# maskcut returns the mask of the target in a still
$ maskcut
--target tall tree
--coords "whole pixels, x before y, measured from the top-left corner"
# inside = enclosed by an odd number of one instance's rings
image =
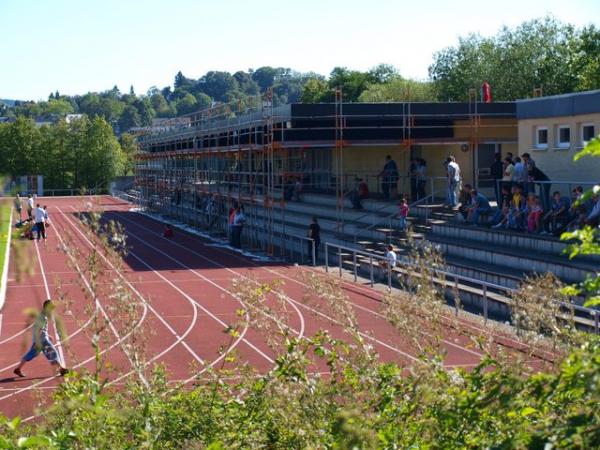
[[[327,82],[322,79],[318,78],[310,78],[305,82],[302,93],[301,98],[302,103],[317,103],[322,101],[329,96],[329,90]]]
[[[195,88],[198,92],[202,92],[208,95],[218,101],[225,101],[225,96],[230,92],[238,89],[238,85],[236,80],[229,72],[214,71],[210,71],[203,76],[198,82]]]
[[[277,74],[277,70],[274,68],[269,66],[265,66],[257,69],[251,74],[252,79],[257,83],[261,91],[261,92],[265,92],[268,88],[274,86],[275,78]]]
[[[353,102],[358,101],[359,96],[368,88],[369,84],[377,81],[372,75],[368,73],[348,69],[344,67],[335,67],[331,73],[328,84],[332,90],[338,88],[342,90],[344,101]]]
[[[141,127],[142,123],[140,116],[137,109],[133,106],[127,106],[124,110],[120,117],[118,121],[119,129],[124,132],[134,127]]]
[[[544,93],[548,95],[572,92],[577,86],[577,75],[574,62],[575,57],[574,46],[577,37],[573,26],[563,24],[551,18],[546,18],[526,22],[513,29],[505,27],[494,37],[486,38],[472,34],[459,40],[458,46],[445,48],[434,55],[434,61],[429,69],[430,77],[434,82],[440,100],[466,100],[470,88],[478,89],[485,80],[492,84],[492,94],[496,100],[513,100],[531,96],[534,88],[542,88]]]
[[[580,91],[587,90],[600,89],[600,29],[592,24],[581,31],[576,47],[575,64],[574,69],[578,75],[577,85],[576,89]]]

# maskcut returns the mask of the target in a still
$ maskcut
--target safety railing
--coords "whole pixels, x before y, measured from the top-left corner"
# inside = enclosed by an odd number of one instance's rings
[[[398,215],[398,211],[394,212],[382,218],[378,221],[361,230],[356,230],[354,236],[355,245],[358,241],[360,232],[361,233],[369,232],[375,229],[383,226],[387,226],[389,231],[387,234],[388,242],[391,243],[392,236],[395,229],[399,229],[399,225],[394,222],[399,220]],[[425,223],[429,222],[430,207],[428,206],[435,204],[436,201],[443,192],[442,189],[438,191],[434,191],[425,197],[415,201],[409,204],[409,212],[415,208],[421,206],[425,206],[425,215],[424,219]],[[363,218],[374,212],[370,212],[360,217]],[[389,209],[389,204],[385,206]],[[382,208],[378,210],[380,211],[385,208]]]
[[[495,293],[503,295],[503,302],[512,310],[514,306],[512,298],[515,289],[472,278],[436,268],[431,271],[436,275],[431,280],[436,284],[443,284],[442,288],[452,288],[458,291],[461,283],[477,288],[481,291],[483,302],[483,314],[484,322],[487,323],[489,316],[489,310],[490,294]],[[345,246],[326,242],[325,247],[325,271],[330,272],[330,261],[330,249],[334,249],[333,253],[337,258],[337,268],[341,278],[343,274],[343,256],[351,256],[354,281],[358,281],[358,255],[363,256],[369,265],[369,277],[371,288],[375,285],[374,271],[375,273],[375,262],[388,261],[388,259],[384,256]],[[595,333],[600,335],[600,310],[588,308],[572,303],[561,302],[559,304],[563,310],[577,312],[586,316],[590,320]],[[418,273],[412,271],[418,266],[400,257],[397,261],[397,267],[402,267],[408,277],[413,273],[415,277],[419,277]],[[391,290],[393,283],[393,269],[388,263],[386,268],[387,274],[387,287]],[[455,301],[455,313],[459,313],[459,304]],[[377,270],[383,270],[380,266]]]
[[[282,248],[293,262],[294,260],[305,261],[304,255],[307,253],[308,259],[313,267],[316,266],[316,244],[314,239],[304,236],[294,234],[286,233],[281,235]],[[297,254],[297,259],[294,258]]]

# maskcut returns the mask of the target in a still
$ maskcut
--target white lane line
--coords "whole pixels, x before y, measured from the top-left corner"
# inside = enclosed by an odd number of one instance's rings
[[[215,320],[222,326],[227,329],[228,324],[222,320],[216,315],[211,312],[198,302],[169,280],[157,271],[149,264],[137,255],[131,251],[127,253],[135,258],[149,269],[153,271],[159,277],[188,299],[193,302],[208,315]],[[251,343],[245,339],[243,341],[271,363],[275,361]]]
[[[66,360],[64,354],[59,331],[57,327],[55,317],[53,313],[51,316],[58,353],[61,365],[66,368]],[[35,240],[35,248],[44,284],[46,295],[46,299],[52,299],[49,288],[42,259],[39,248],[38,240]]]
[[[179,265],[192,273],[197,277],[201,278],[212,284],[220,289],[224,289],[219,285],[215,284],[214,280],[230,281],[230,278],[212,277],[209,279],[192,268],[178,260],[174,259],[169,255],[145,241],[134,235],[129,237],[131,237],[138,240],[158,252],[161,253],[175,262]],[[305,319],[303,314],[288,295],[283,292],[278,292],[293,309],[296,313],[300,321],[300,328],[299,330],[289,327],[288,328],[297,333],[299,338],[303,337],[305,333]],[[213,264],[225,269],[230,272],[258,286],[259,286],[256,280],[248,277],[240,273],[233,271],[228,268],[213,261],[200,254],[187,249],[188,250]],[[166,239],[161,235],[138,224],[127,219],[124,220],[134,224],[156,235],[162,239]],[[237,295],[226,289],[224,290],[242,303],[242,301]],[[180,247],[182,246],[172,241],[168,241],[173,243]],[[247,307],[245,303],[243,307]],[[116,211],[111,212],[116,214]]]
[[[94,292],[90,284],[78,264],[69,250],[58,228],[56,228],[56,234],[60,241],[62,247],[71,260],[76,270],[78,271],[85,286],[88,291],[93,298],[97,310],[99,309],[105,318],[110,329],[117,339],[117,343],[123,341],[112,321]],[[143,308],[143,314],[139,321],[126,336],[130,336],[141,324],[145,318],[147,313],[147,309],[146,305],[142,304]],[[135,367],[133,360],[126,347],[120,347],[129,360],[132,367]],[[149,383],[141,372],[139,376],[143,384],[148,387]],[[100,251],[99,255],[103,255]]]
[[[129,249],[128,254],[134,257],[154,273],[160,278],[193,303],[199,308],[225,328],[229,326],[227,323],[223,321],[200,303],[186,293],[157,271],[149,264]],[[174,260],[177,263],[181,266],[194,273],[210,284],[227,293],[237,300],[244,308],[248,309],[247,305],[236,295],[230,291],[224,288],[198,273],[184,264]],[[274,363],[274,360],[259,349],[253,344],[245,338],[242,340],[249,346],[271,363]],[[163,254],[168,258],[173,259],[170,256],[135,236],[128,236],[138,240],[148,246]],[[61,213],[80,234],[81,232],[78,227],[72,224],[65,214],[58,208]]]
[[[258,268],[295,283],[306,288],[308,287],[306,284],[285,274],[279,272],[264,266],[259,265],[252,261],[250,261],[251,264]],[[446,339],[442,339],[442,342],[449,346],[473,355],[478,357],[482,357],[483,353],[472,350],[461,345]],[[385,320],[385,316],[378,312],[362,306],[350,300],[349,301],[350,304],[358,309],[374,315]],[[241,261],[247,262],[248,260],[236,253],[226,252],[222,250],[223,254],[230,255]],[[156,233],[140,224],[136,224],[136,225],[154,234]],[[420,333],[426,336],[431,336],[431,334],[421,330]],[[189,247],[183,247],[192,253],[196,253],[195,251],[188,248]],[[202,242],[194,238],[190,235],[186,235],[202,244]],[[344,284],[351,285],[347,282],[343,281]],[[370,292],[371,295],[374,292]],[[314,273],[319,273],[315,271]]]
[[[181,343],[196,360],[199,364],[204,364],[204,360],[199,356],[195,352],[172,327],[164,318],[142,295],[125,277],[102,252],[98,253],[101,257],[117,274],[140,300],[143,304],[147,306],[150,310],[172,334],[176,339],[176,341]],[[80,234],[85,242],[93,249],[94,245],[80,229],[74,224],[70,220],[58,206],[58,210],[72,228]],[[197,321],[198,313],[193,301],[188,300],[194,311],[193,318],[190,328],[194,327]]]
[[[119,217],[119,218],[147,231],[152,234],[173,244],[187,251],[216,266],[224,269],[244,279],[253,281],[244,275],[233,270],[211,259],[172,240],[168,240],[161,235],[137,223],[125,218]],[[401,355],[415,362],[422,363],[419,359],[408,353],[402,350],[377,339],[366,333],[358,331],[359,335]],[[212,283],[212,282],[205,277],[176,259],[150,244],[146,241],[133,234],[130,237],[141,242],[182,266],[188,268],[191,272],[196,274],[200,277]],[[318,310],[301,303],[286,295],[286,298],[291,302],[322,317],[335,324],[342,326],[340,322]],[[118,216],[119,214],[114,214]]]
[[[211,363],[193,376],[185,380],[186,383],[195,380],[198,376],[216,365],[240,344],[243,341],[248,330],[248,324],[240,334],[230,347]],[[101,352],[101,354],[105,353],[119,345],[140,326],[146,316],[147,310],[145,307],[143,316],[140,320],[129,333],[106,349]],[[0,400],[11,397],[25,391],[35,388],[37,389],[40,385],[44,384],[55,377],[49,377],[33,385],[19,390],[6,396],[0,398]],[[161,357],[177,345],[180,341],[175,341],[174,343],[145,363],[147,365]],[[108,385],[116,383],[132,374],[135,370],[132,370],[127,373],[108,383]],[[95,356],[81,362],[73,368],[77,368],[93,360]],[[81,276],[87,282],[81,272],[77,263],[69,253],[70,257]],[[192,329],[191,325],[182,337],[183,340]],[[74,226],[64,213],[58,209],[61,213],[74,228]],[[29,421],[37,416],[30,416],[23,421]],[[61,238],[62,245],[66,247],[64,243]],[[173,389],[166,392],[171,393]],[[79,230],[75,227],[78,232]]]

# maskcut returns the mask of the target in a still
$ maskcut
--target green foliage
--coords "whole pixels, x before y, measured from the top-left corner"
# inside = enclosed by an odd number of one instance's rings
[[[335,278],[313,274],[304,277],[307,289],[302,302],[317,305],[344,329],[336,331],[337,338],[324,329],[299,338],[290,328],[285,296],[279,290],[280,282],[261,284],[248,280],[233,280],[232,286],[245,308],[224,331],[232,338],[220,366],[191,368],[194,384],[172,385],[163,367],[157,365],[152,372],[135,363],[134,370],[147,378],[132,376],[126,386],[109,387],[103,374],[110,373],[99,359],[94,373],[71,373],[53,394],[53,401],[33,422],[24,424],[17,418],[0,417],[0,448],[75,449],[242,449],[251,448],[286,449],[430,449],[482,448],[499,449],[596,449],[600,440],[600,338],[565,327],[561,334],[572,334],[563,347],[554,347],[538,333],[536,344],[510,346],[475,327],[464,327],[464,318],[448,314],[442,295],[433,288],[432,262],[439,262],[439,255],[430,247],[410,254],[417,263],[415,292],[398,295],[390,292],[382,301],[381,325],[390,325],[406,339],[404,351],[414,351],[418,359],[409,367],[397,362],[382,363],[361,332],[353,306]],[[274,357],[273,368],[261,374],[238,358],[231,345],[246,327],[263,337]],[[467,369],[444,367],[445,352],[440,340],[449,338],[471,343],[483,356],[477,366]],[[116,301],[114,318],[128,333],[140,314],[127,288],[115,283],[106,295]],[[110,254],[108,245],[118,234],[100,228],[99,214],[89,211],[90,240],[97,231],[104,246],[93,251]],[[93,314],[95,355],[100,355],[101,333],[107,331],[103,317]],[[145,355],[143,331],[138,331],[122,350]],[[549,301],[554,286],[527,285],[527,300],[540,289]],[[96,257],[85,254],[92,275],[102,270]],[[98,294],[91,288],[88,301],[93,302]],[[538,284],[552,284],[550,274]],[[119,229],[118,225],[109,221],[109,229]],[[447,337],[448,330],[462,334]]]
[[[45,187],[49,189],[107,187],[107,183],[116,176],[123,174],[125,166],[130,167],[132,162],[127,160],[111,127],[104,118],[96,116],[90,120],[86,115],[67,124],[63,119],[55,124],[37,127],[31,119],[20,117],[13,123],[0,124],[0,164],[5,174],[16,175],[37,174],[45,176]],[[132,158],[132,152],[128,148],[128,157]]]
[[[596,137],[586,145],[586,147],[575,155],[574,160],[577,161],[585,156],[600,157],[600,137]]]
[[[495,100],[512,100],[531,97],[534,88],[542,88],[544,96],[588,89],[596,89],[600,87],[600,81],[597,69],[599,49],[597,42],[598,32],[593,26],[580,31],[549,17],[526,22],[513,29],[504,26],[496,36],[488,38],[473,34],[460,38],[459,43],[456,47],[449,47],[435,53],[433,62],[429,69],[430,76],[435,85],[440,100],[464,101],[470,88],[478,89],[485,80],[492,85],[492,94]]]
[[[323,346],[335,349],[337,344],[332,339],[316,340],[311,344],[293,341],[277,359],[276,367],[265,376],[245,375],[238,382],[222,381],[227,374],[215,373],[197,383],[196,387],[167,390],[164,375],[159,368],[147,390],[133,384],[122,390],[108,390],[90,376],[72,377],[60,386],[54,397],[54,405],[33,425],[22,425],[18,419],[0,419],[1,448],[87,448],[108,449],[143,448],[261,448],[282,449],[325,448],[339,449],[356,448],[372,449],[379,448],[595,448],[600,439],[600,416],[597,405],[600,400],[600,384],[597,379],[600,368],[600,341],[592,336],[587,343],[574,350],[556,371],[526,375],[489,357],[469,372],[460,369],[451,371],[432,365],[421,371],[405,371],[394,363],[357,365],[341,353],[334,357],[334,377],[322,377],[311,374],[309,360],[300,356]]]
[[[324,80],[317,78],[309,78],[305,84],[303,90],[301,97],[301,101],[304,103],[318,103],[328,95],[328,88],[327,84]]]
[[[359,101],[364,102],[401,102],[410,101],[419,102],[436,101],[436,94],[432,83],[428,82],[421,82],[413,80],[403,79],[399,77],[390,80],[382,84],[371,84],[359,97]]]
[[[570,241],[575,242],[566,249],[572,259],[580,255],[600,255],[600,228],[587,225],[582,229],[561,234],[561,240]],[[594,276],[589,275],[583,282],[578,285],[569,286],[563,291],[569,296],[582,295],[586,296],[586,301],[585,306],[590,307],[594,307],[600,305],[600,271]],[[600,157],[600,137],[596,137],[586,145],[586,147],[574,156],[574,160],[576,161],[585,156]],[[579,202],[587,201],[592,197],[600,198],[600,185],[596,185],[589,191],[584,193]]]

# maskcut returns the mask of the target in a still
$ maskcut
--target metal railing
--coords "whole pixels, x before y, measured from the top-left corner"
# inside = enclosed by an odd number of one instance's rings
[[[362,232],[368,232],[383,225],[387,225],[389,230],[388,237],[388,243],[391,243],[393,231],[396,228],[393,220],[398,218],[398,213],[397,211],[384,217],[380,220],[373,224],[372,224],[361,230],[355,230],[354,243],[357,244],[359,235]],[[409,214],[411,209],[420,206],[428,206],[433,204],[442,191],[434,191],[425,197],[415,201],[409,204]],[[425,208],[425,223],[429,223],[429,216],[430,208]],[[360,217],[363,218],[373,213],[371,212]],[[385,208],[389,208],[387,204]],[[358,219],[352,222],[355,223]],[[379,211],[384,208],[380,208]]]
[[[490,294],[495,292],[506,297],[502,300],[512,311],[513,305],[512,294],[516,292],[516,289],[468,277],[440,269],[432,269],[438,280],[432,277],[432,281],[436,284],[441,284],[443,288],[452,288],[458,291],[460,282],[466,283],[472,287],[478,288],[482,292],[483,302],[483,312],[484,322],[487,323],[489,316],[488,312],[489,308]],[[352,269],[355,283],[358,278],[358,271],[357,256],[362,255],[369,260],[369,273],[370,285],[374,288],[374,261],[387,261],[387,257],[341,245],[325,242],[325,270],[329,273],[329,248],[333,249],[338,258],[337,265],[340,278],[343,273],[343,259],[344,253],[352,255]],[[592,326],[596,334],[600,334],[600,310],[588,308],[572,303],[559,302],[560,306],[568,311],[575,311],[586,315],[593,322]],[[397,267],[402,266],[405,271],[405,275],[410,276],[411,270],[418,266],[401,257],[397,262]],[[392,276],[393,268],[387,266],[387,286],[391,291],[392,285]],[[455,301],[455,313],[459,313],[459,304]]]
[[[281,235],[282,245],[282,249],[289,251],[290,259],[294,261],[295,252],[298,256],[298,260],[303,261],[305,252],[308,253],[308,258],[314,268],[316,265],[316,244],[314,239],[304,236],[294,234],[286,233]],[[295,242],[299,245],[294,246]],[[291,245],[286,245],[288,243]]]

